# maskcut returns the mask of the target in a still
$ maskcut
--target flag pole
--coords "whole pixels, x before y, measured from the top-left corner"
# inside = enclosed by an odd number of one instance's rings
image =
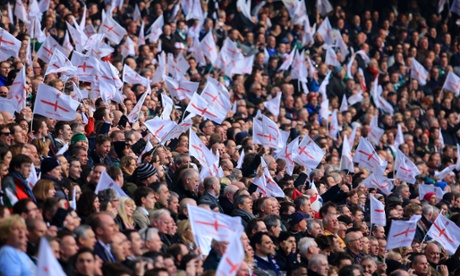
[[[370,224],[370,228],[369,237],[373,236],[372,235],[372,231],[373,223]]]

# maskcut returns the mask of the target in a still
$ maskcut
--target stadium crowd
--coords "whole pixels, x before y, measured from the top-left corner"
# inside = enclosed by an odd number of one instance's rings
[[[449,253],[437,238],[426,234],[440,215],[460,227],[460,168],[458,162],[460,83],[454,75],[460,75],[460,1],[428,0],[329,0],[207,1],[85,0],[18,0],[1,2],[0,66],[0,275],[56,275],[37,267],[45,240],[66,275],[215,275],[229,242],[214,240],[206,247],[200,242],[189,217],[189,205],[240,218],[245,231],[240,235],[245,258],[229,275],[460,275],[460,250]],[[60,45],[52,45],[53,59],[62,48],[69,59],[98,50],[107,52],[90,56],[102,64],[111,64],[116,76],[125,80],[116,90],[121,92],[122,99],[107,99],[99,73],[94,71],[95,80],[60,71],[48,73],[53,65],[39,54],[47,44],[49,36]],[[195,91],[202,95],[213,78],[232,108],[221,108],[227,115],[218,123],[203,110],[201,116],[189,110],[193,94],[179,94],[171,82],[195,84]],[[364,137],[373,143],[373,148],[385,165],[381,173],[394,187],[388,192],[364,184],[369,175],[378,173],[356,161],[344,169],[344,142],[356,158],[358,145]],[[73,120],[56,120],[64,111],[55,101],[53,117],[38,114],[38,92],[44,84],[76,99],[76,93],[90,93],[81,97]],[[323,153],[315,167],[298,161],[289,167],[288,145],[298,137],[298,143],[308,136]],[[392,221],[408,221],[415,215],[420,215],[411,244],[386,250]],[[262,113],[287,135],[280,147],[262,144],[256,135],[269,133],[267,128],[256,133],[255,125]],[[413,182],[398,177],[395,161],[400,151],[417,167]],[[163,142],[156,133],[169,121],[182,123],[191,120],[191,127]],[[217,173],[210,170],[192,150],[197,145],[192,134],[217,158]],[[20,99],[11,93],[22,72],[25,76],[22,90],[26,91],[23,108],[11,111],[7,106]],[[371,222],[373,197],[384,205],[386,227]],[[121,31],[105,25],[108,17],[127,32],[116,44],[108,37]],[[92,48],[85,48],[83,38],[95,38],[98,32],[107,35]],[[281,193],[270,194],[258,180],[273,180]],[[126,81],[128,68],[149,81],[145,83]],[[18,55],[8,54],[14,46],[7,34],[21,41]],[[147,122],[160,118],[162,123],[153,129]],[[420,77],[416,61],[429,73]],[[204,49],[208,37],[214,41],[214,48]],[[373,142],[370,136],[376,129],[383,132]],[[239,61],[227,53],[236,48]],[[222,61],[221,48],[231,57]],[[433,189],[422,193],[424,183]],[[451,243],[458,245],[460,240],[452,236]],[[55,100],[48,93],[43,99]],[[292,154],[301,154],[296,146]]]

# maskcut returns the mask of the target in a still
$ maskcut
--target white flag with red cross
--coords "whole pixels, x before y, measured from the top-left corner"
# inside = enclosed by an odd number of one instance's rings
[[[326,53],[325,63],[334,67],[339,66],[340,66],[340,62],[337,55],[335,51],[332,47],[333,46],[327,46]]]
[[[344,93],[342,100],[341,107],[340,105],[339,111],[342,112],[348,111],[349,107],[347,100],[347,98],[345,94]]]
[[[339,131],[339,127],[337,115],[337,110],[335,110],[332,112],[331,121],[329,125],[329,137],[333,139],[336,139]]]
[[[325,44],[330,45],[332,45],[333,44],[335,39],[334,38],[333,31],[329,20],[328,17],[326,17],[319,27],[316,33],[321,35],[322,38]]]
[[[142,159],[143,155],[150,151],[154,148],[150,141],[151,140],[148,140],[144,149],[139,156],[137,161],[138,163],[142,163]]]
[[[94,74],[98,71],[99,66],[99,62],[98,61],[94,56],[90,56],[82,54],[75,50],[72,54],[71,61],[73,65],[77,68],[75,75],[77,76],[80,81],[93,82],[94,78]]]
[[[294,151],[296,155],[294,158],[294,161],[304,166],[308,169],[313,169],[317,167],[320,163],[325,155],[325,151],[318,146],[310,137],[309,135],[305,135],[301,142],[299,143],[299,147]]]
[[[126,64],[125,64],[123,68],[122,79],[123,77],[123,82],[125,82],[131,84],[140,84],[144,86],[148,86],[149,84],[149,80],[146,78],[142,76],[131,68],[131,67]]]
[[[381,175],[383,175],[384,170],[386,167],[387,163],[381,160],[380,156],[377,153],[369,141],[362,137],[361,136],[358,146],[354,155],[353,161],[360,165],[365,167],[374,172],[377,172]]]
[[[378,173],[373,173],[363,180],[362,183],[365,187],[379,189],[383,194],[388,195],[390,194],[394,186],[391,180],[382,175],[378,175]]]
[[[460,92],[460,77],[459,77],[454,73],[451,71],[450,71],[447,76],[442,88],[443,89],[445,89],[454,92],[456,96],[458,96]]]
[[[71,62],[64,53],[63,53],[57,49],[55,49],[48,65],[47,69],[45,73],[45,76],[52,73],[60,73],[67,76],[72,76],[76,73],[77,69]]]
[[[267,109],[277,118],[279,114],[280,105],[281,103],[281,99],[282,93],[280,92],[278,92],[276,96],[272,99],[268,101],[264,102],[264,107]]]
[[[11,100],[11,101],[15,106],[16,112],[20,113],[22,109],[26,107],[27,94],[26,79],[25,72],[26,66],[23,66],[19,72],[16,76],[12,84],[9,89],[7,98]]]
[[[413,215],[408,221],[398,220],[392,220],[391,227],[388,236],[386,250],[389,250],[402,247],[406,247],[411,246],[417,229],[417,223],[421,216],[422,215]]]
[[[61,266],[55,256],[46,238],[42,237],[40,241],[39,251],[38,253],[36,275],[51,276],[64,276],[67,274],[63,270]]]
[[[384,130],[379,127],[378,124],[378,116],[376,115],[374,115],[371,120],[370,123],[370,128],[367,136],[368,140],[372,142],[374,145],[378,145],[380,141],[380,139],[383,135],[384,134]]]
[[[162,113],[160,117],[165,120],[169,120],[170,119],[170,115],[172,112],[174,105],[174,103],[172,99],[164,93],[162,93],[161,96],[161,101],[163,109]]]
[[[295,55],[291,69],[291,75],[292,79],[297,79],[302,82],[307,82],[308,74],[308,69],[306,65],[305,54],[305,50],[303,50],[303,51],[299,53],[300,52],[296,51]]]
[[[105,34],[103,33],[101,34],[94,34],[90,36],[83,42],[83,46],[84,50],[88,50],[88,51],[94,48],[95,49],[97,49],[98,45],[98,44],[102,42],[105,36]]]
[[[32,163],[31,168],[31,170],[29,175],[27,179],[26,180],[31,190],[32,189],[33,189],[38,180],[38,178],[35,167]]]
[[[164,146],[166,142],[177,137],[178,137],[184,132],[190,129],[192,126],[191,117],[193,116],[187,116],[182,122],[174,127],[167,135],[163,137],[163,141],[160,143]]]
[[[34,114],[39,114],[44,116],[50,118],[60,121],[72,121],[76,118],[77,114],[76,109],[79,107],[80,103],[72,99],[71,96],[67,95],[53,87],[49,86],[45,84],[39,84],[38,90],[36,96],[34,108]]]
[[[190,131],[189,140],[189,154],[194,157],[199,161],[202,166],[205,166],[210,167],[217,159],[213,153],[209,150],[203,142],[196,134],[194,131]]]
[[[206,58],[208,58],[211,63],[213,64],[216,62],[218,55],[217,47],[213,37],[213,33],[211,31],[201,40],[200,45],[200,50],[202,51]]]
[[[96,196],[101,191],[109,188],[114,189],[117,193],[119,198],[120,197],[129,197],[115,181],[110,177],[106,171],[107,170],[103,170],[102,172],[99,180],[96,187],[95,192]]]
[[[58,50],[62,52],[62,53],[66,53],[66,49],[59,45],[59,43],[50,35],[49,35],[41,46],[39,50],[37,51],[36,56],[42,60],[46,63],[49,63],[53,55],[55,50]]]
[[[169,120],[163,120],[158,117],[154,117],[154,118],[145,122],[144,124],[153,136],[160,142],[165,141],[164,138],[176,125],[177,124],[173,121]]]
[[[63,47],[67,50],[67,54],[70,54],[74,49],[74,47],[70,41],[69,34],[67,30],[66,29],[65,37],[64,35]]]
[[[242,227],[241,217],[233,217],[217,212],[216,212],[199,207],[190,205],[188,204],[187,206],[191,228],[194,235],[197,236],[207,236],[211,239],[218,241],[230,241],[235,233],[235,231],[241,229]]]
[[[396,177],[398,177],[403,181],[413,184],[415,184],[416,180],[416,176],[421,174],[421,173],[415,164],[402,152],[398,149],[397,148],[395,167],[396,173]]]
[[[67,29],[69,32],[73,42],[77,51],[82,52],[84,49],[83,45],[88,39],[88,38],[85,33],[78,28],[75,27],[70,24],[71,23],[66,22],[67,28]]]
[[[440,243],[443,248],[450,254],[448,255],[453,255],[456,251],[460,244],[460,229],[455,223],[448,219],[440,213],[426,234],[431,237],[436,241]]]
[[[332,6],[328,0],[317,0],[316,3],[316,10],[320,12],[322,16],[326,15],[327,14],[333,10],[333,8]]]
[[[212,82],[207,82],[207,83],[201,94],[201,97],[206,100],[209,104],[210,105],[217,109],[221,109],[223,113],[224,112],[227,113],[231,108],[231,103],[229,98],[225,95],[222,93],[220,93],[219,88],[215,86]]]
[[[6,60],[11,57],[18,57],[21,46],[21,41],[17,39],[7,31],[0,27],[0,62]]]
[[[163,32],[162,31],[164,23],[164,18],[162,13],[155,21],[151,26],[149,29],[150,32],[148,36],[147,37],[151,43],[153,42],[157,42],[157,41]]]
[[[417,80],[421,86],[422,86],[426,85],[426,81],[428,76],[428,72],[413,56],[412,60],[411,71],[411,76],[412,78]]]
[[[130,123],[134,123],[138,121],[140,116],[141,109],[144,103],[146,98],[150,93],[148,92],[144,92],[139,100],[131,111],[127,117]]]
[[[437,202],[438,202],[442,200],[445,193],[440,187],[433,186],[433,185],[424,184],[420,184],[418,185],[419,191],[419,198],[421,201],[423,200],[425,195],[430,192],[434,192],[435,193],[437,198]]]
[[[145,24],[142,20],[142,23],[139,31],[138,44],[139,47],[146,44],[145,40],[146,40],[144,32],[145,32]]]
[[[135,47],[136,47],[134,43],[130,37],[128,35],[127,37],[124,44],[121,47],[121,55],[125,58],[129,56],[135,57],[136,56]]]
[[[397,127],[397,132],[394,139],[394,147],[398,149],[401,144],[404,144],[404,133],[403,135],[401,124],[398,124]]]
[[[277,154],[277,157],[286,161],[286,167],[285,167],[287,175],[292,175],[295,164],[294,160],[295,154],[295,149],[297,149],[299,144],[299,139],[298,137],[293,140],[286,146],[285,145],[284,149]]]
[[[451,7],[450,11],[460,16],[460,0],[454,0]]]
[[[202,96],[198,95],[198,93],[194,93],[186,109],[186,111],[187,111],[193,114],[198,115],[217,123],[217,124],[221,124],[224,119],[225,119],[226,115],[226,111],[221,109],[216,108],[208,103]]]
[[[106,16],[103,21],[99,29],[99,33],[101,34],[103,33],[107,39],[114,43],[118,45],[127,33],[125,29],[115,21],[112,17],[108,16]]]
[[[259,189],[262,193],[265,196],[282,197],[286,196],[282,190],[279,186],[274,180],[271,176],[266,163],[262,157],[261,159],[261,165],[263,170],[263,174],[259,177],[255,177],[253,181],[254,184],[259,187]]]
[[[176,98],[179,100],[190,99],[194,96],[194,94],[198,89],[199,85],[200,84],[196,82],[192,82],[185,80],[178,81],[168,76],[165,76],[164,80],[167,87],[171,95],[171,97]]]
[[[345,134],[342,145],[341,165],[341,170],[348,170],[348,172],[354,173],[354,169],[353,156],[350,148],[350,144],[346,135]]]
[[[283,62],[279,68],[278,67],[278,71],[287,70],[288,70],[292,63],[294,59],[296,51],[296,46],[294,46],[294,47],[289,54],[285,57]]]
[[[16,0],[14,11],[14,15],[19,19],[25,23],[29,23],[28,15],[26,9],[22,0]],[[11,21],[12,24],[14,24],[14,21]]]
[[[370,218],[371,224],[372,224],[380,226],[386,226],[386,219],[385,208],[384,204],[377,199],[373,196],[371,194],[370,199],[370,214],[371,220]]]
[[[217,268],[216,275],[220,275],[233,276],[237,273],[242,262],[244,261],[245,253],[241,239],[242,230],[237,231],[233,234],[233,238],[230,241],[224,254],[221,259]]]
[[[133,21],[136,22],[141,19],[141,14],[138,4],[135,4],[135,8],[133,14]]]

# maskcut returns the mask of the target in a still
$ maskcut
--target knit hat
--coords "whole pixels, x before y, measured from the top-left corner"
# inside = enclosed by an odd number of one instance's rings
[[[437,195],[433,192],[429,192],[425,194],[423,198],[425,199],[423,200],[429,201],[433,195]]]
[[[59,228],[62,228],[65,220],[68,214],[69,214],[68,210],[62,208],[58,208],[58,209],[52,219],[51,224]]]
[[[297,212],[295,212],[289,216],[288,222],[289,222],[291,226],[297,225],[299,223],[303,220],[306,219],[301,213]]]
[[[245,138],[249,136],[250,136],[250,134],[246,132],[240,132],[235,135],[235,142],[237,145],[241,145],[241,143],[243,140]]]
[[[134,174],[137,178],[137,181],[141,181],[147,179],[151,176],[155,174],[157,172],[156,168],[152,165],[148,163],[142,163],[142,164],[138,166],[134,172]]]
[[[123,151],[125,149],[130,146],[127,142],[123,141],[116,141],[118,142],[113,142],[113,146],[116,153],[118,157],[118,158],[122,158],[124,156]]]
[[[54,157],[47,157],[42,160],[40,168],[42,174],[45,174],[51,171],[58,166],[61,166],[60,162]]]
[[[81,133],[78,132],[74,134],[71,139],[71,144],[72,146],[76,144],[79,141],[86,141],[87,139],[85,135]]]

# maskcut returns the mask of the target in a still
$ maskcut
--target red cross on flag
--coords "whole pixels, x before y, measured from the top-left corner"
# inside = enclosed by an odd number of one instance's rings
[[[452,5],[450,11],[460,16],[460,0],[454,0]]]
[[[77,51],[82,52],[84,49],[83,45],[88,39],[88,38],[85,33],[78,28],[76,28],[72,25],[66,21],[67,29],[69,32],[73,42]]]
[[[379,174],[383,175],[384,170],[386,167],[387,163],[382,160],[381,159],[369,141],[362,137],[361,137],[353,159],[354,162],[359,163],[359,165],[363,166],[374,172],[378,172]]]
[[[55,49],[48,65],[45,74],[45,76],[52,73],[60,73],[67,76],[72,76],[76,73],[77,69],[65,55],[57,49]]]
[[[99,62],[99,70],[98,75],[100,84],[101,83],[107,83],[113,85],[117,90],[121,88],[122,88],[123,84],[119,77],[119,72],[115,66],[114,66],[109,62]]]
[[[267,117],[263,115],[261,115],[262,120],[260,120],[256,117],[253,121],[253,143],[254,143],[270,147],[276,149],[280,149],[284,147],[283,138],[279,129],[276,123],[275,123]]]
[[[26,107],[27,89],[26,84],[25,67],[24,65],[16,76],[12,84],[9,89],[7,98],[11,100],[11,103],[15,106],[16,112],[20,113],[22,109]]]
[[[411,246],[416,233],[417,225],[418,220],[421,218],[421,215],[413,215],[409,221],[396,220],[392,220],[391,227],[388,236],[386,250],[390,250],[395,248],[406,247]]]
[[[231,59],[238,60],[243,58],[244,57],[240,50],[236,45],[231,39],[227,37],[225,40],[223,45],[221,49],[220,50],[219,56],[224,55],[230,58]]]
[[[306,65],[305,54],[305,50],[304,50],[300,53],[300,55],[298,51],[296,51],[291,70],[291,75],[292,79],[297,79],[302,82],[307,82],[308,73],[308,69]]]
[[[142,23],[139,31],[138,44],[139,47],[146,44],[145,41],[146,40],[145,35],[145,24],[142,20]]]
[[[179,100],[190,99],[194,96],[194,93],[198,90],[199,84],[200,83],[192,82],[185,80],[178,81],[168,76],[164,76],[164,80],[168,89],[170,93],[171,97],[175,98]]]
[[[108,174],[105,169],[102,172],[99,180],[96,187],[95,192],[96,196],[101,191],[109,188],[114,189],[117,193],[119,198],[120,197],[129,197],[122,189]]]
[[[94,75],[97,71],[99,67],[99,62],[94,56],[90,56],[82,54],[75,50],[72,54],[71,61],[73,65],[77,68],[76,71],[75,75],[77,76],[80,81],[93,82]]]
[[[386,219],[385,208],[384,204],[377,199],[373,196],[371,194],[370,199],[370,218],[371,224],[372,224],[380,226],[386,226]]]
[[[422,86],[426,85],[426,81],[428,76],[428,71],[414,58],[412,58],[411,73],[411,78],[416,79],[419,83]]]
[[[50,118],[60,121],[72,121],[76,118],[77,114],[76,109],[79,107],[80,103],[72,99],[71,96],[64,94],[60,91],[52,87],[45,84],[39,84],[34,107],[34,114],[39,114],[44,116]]]
[[[25,23],[29,23],[28,16],[24,5],[22,0],[16,0],[14,11],[14,15],[19,19]],[[15,21],[11,21],[12,24]]]
[[[231,105],[230,98],[225,93],[221,93],[221,90],[212,82],[208,82],[202,92],[201,95],[209,104],[218,109],[222,109],[222,113],[223,112],[227,113],[230,110],[232,106]]]
[[[207,33],[207,34],[202,40],[200,43],[200,49],[203,53],[209,60],[213,65],[217,59],[218,55],[216,44],[213,37],[213,33],[211,31]]]
[[[398,177],[403,181],[413,184],[415,184],[416,180],[416,176],[421,174],[421,173],[415,164],[402,152],[398,149],[397,150],[397,151],[395,163],[396,177]]]
[[[440,187],[433,186],[433,185],[424,184],[420,184],[418,185],[419,189],[419,198],[421,201],[423,200],[425,195],[430,192],[434,192],[436,195],[438,203],[440,201],[441,201],[445,193]]]
[[[333,10],[332,6],[328,0],[317,0],[316,3],[316,10],[320,12],[322,16],[326,15],[327,14]]]
[[[155,138],[157,140],[160,142],[165,142],[164,138],[176,125],[177,124],[173,121],[169,120],[163,120],[158,117],[154,117],[154,118],[145,122],[144,124],[150,132]]]
[[[202,166],[206,166],[210,167],[216,162],[217,158],[205,145],[202,141],[196,134],[194,131],[190,131],[189,140],[189,152],[190,156],[194,156],[200,163]]]
[[[346,135],[345,134],[342,145],[341,165],[341,169],[344,170],[348,170],[348,172],[354,173],[354,169],[353,156],[351,151],[350,144]]]
[[[67,274],[63,270],[61,266],[55,256],[46,238],[42,236],[40,243],[37,261],[37,275],[50,276],[64,276]]]
[[[125,82],[131,84],[140,84],[144,86],[148,86],[149,84],[149,80],[146,78],[142,76],[131,68],[131,67],[126,64],[125,64],[123,68],[122,79],[123,77],[123,82]]]
[[[274,181],[269,172],[268,167],[266,163],[262,157],[261,160],[261,165],[263,170],[263,174],[259,177],[255,177],[253,181],[254,184],[259,187],[259,189],[262,193],[265,196],[284,197],[285,195],[284,193],[277,183]]]
[[[202,96],[198,95],[198,93],[194,93],[186,109],[186,111],[190,112],[192,114],[198,115],[215,122],[220,125],[225,118],[226,116],[226,111],[216,108],[208,103]]]
[[[454,73],[451,71],[450,71],[447,76],[443,86],[442,89],[448,90],[454,92],[456,96],[458,96],[460,92],[460,77],[459,77]]]
[[[270,111],[276,118],[279,116],[279,112],[281,101],[282,92],[278,92],[276,96],[272,99],[268,101],[264,102],[264,107]]]
[[[294,157],[294,161],[301,165],[305,166],[308,169],[313,169],[317,167],[322,160],[326,152],[318,146],[308,135],[305,135],[299,145],[298,149],[295,149],[296,156]]]
[[[124,37],[126,34],[126,30],[120,25],[111,17],[110,16],[106,16],[103,21],[99,29],[99,33],[101,34],[103,33],[107,39],[114,43],[118,45]]]
[[[297,150],[299,143],[299,137],[298,137],[293,140],[286,146],[277,155],[277,157],[286,161],[286,165],[285,169],[287,174],[292,175],[295,165],[294,158],[296,154],[294,152],[296,148]]]
[[[327,47],[326,48],[326,54],[325,63],[334,67],[339,66],[340,66],[340,62],[336,53],[334,49],[330,46],[329,46]]]
[[[177,137],[183,133],[184,132],[190,129],[192,126],[191,117],[193,116],[187,116],[182,122],[176,126],[165,136],[163,138],[161,143],[164,145],[166,142]]]
[[[70,54],[74,49],[74,48],[71,42],[70,43],[69,33],[66,29],[65,37],[64,35],[63,47],[67,50],[67,54]]]
[[[227,215],[209,210],[200,207],[188,205],[187,206],[192,231],[195,236],[207,236],[211,239],[218,241],[230,241],[235,233],[242,228],[241,217],[231,217]]]
[[[147,37],[151,43],[157,42],[157,41],[162,33],[164,33],[162,31],[164,23],[164,18],[162,13],[155,21],[151,26],[149,29],[149,34]]]
[[[368,140],[374,144],[374,145],[378,145],[380,141],[380,139],[383,135],[384,134],[384,130],[378,127],[378,116],[376,115],[374,115],[371,120],[370,125],[370,129],[367,136]]]
[[[368,188],[375,188],[380,190],[383,194],[388,195],[390,194],[394,186],[391,180],[382,175],[379,175],[375,173],[374,173],[370,175],[365,179],[362,182],[363,185]]]
[[[88,39],[84,41],[83,47],[85,50],[89,50],[94,48],[97,49],[97,45],[102,42],[105,36],[105,34],[104,33],[100,34],[94,34],[86,38]]]
[[[129,56],[135,57],[136,56],[135,47],[136,47],[134,43],[130,37],[128,35],[127,37],[124,44],[122,46],[121,55],[125,58]]]
[[[308,16],[305,17],[304,26],[304,30],[302,33],[302,44],[304,45],[308,45],[312,42],[314,41],[314,37],[316,32],[316,24],[315,22],[313,26],[310,25],[310,20],[309,22]]]
[[[46,63],[50,63],[50,61],[52,57],[55,50],[58,50],[62,52],[60,53],[66,53],[66,49],[59,45],[59,44],[56,40],[49,35],[41,46],[39,50],[37,51],[36,56]]]
[[[326,17],[319,27],[316,33],[321,35],[322,38],[325,44],[330,45],[332,45],[333,44],[335,39],[334,40],[333,31],[329,20],[328,17]]]
[[[239,268],[245,257],[245,253],[241,239],[242,230],[235,232],[227,247],[225,252],[221,259],[217,268],[216,275],[220,275],[233,276],[238,272]]]
[[[454,223],[441,214],[440,214],[433,223],[429,230],[428,229],[427,235],[431,237],[436,241],[440,243],[443,248],[451,255],[455,253],[457,249],[460,244],[460,228]]]
[[[11,57],[18,57],[20,48],[21,48],[21,42],[12,35],[7,31],[0,27],[0,62],[6,60]]]

